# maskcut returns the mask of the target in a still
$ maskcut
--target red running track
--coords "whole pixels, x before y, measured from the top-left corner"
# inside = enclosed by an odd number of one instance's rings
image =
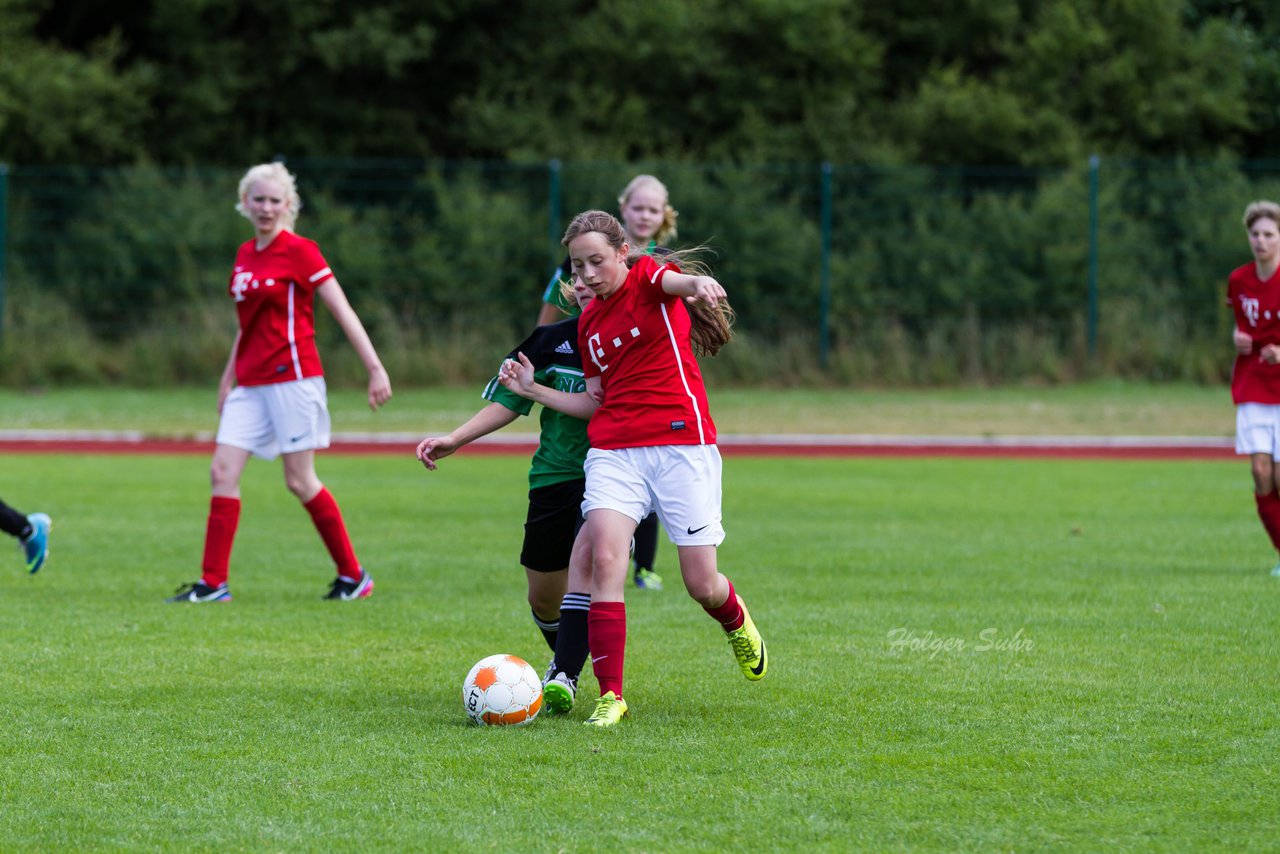
[[[724,456],[795,457],[878,457],[1033,458],[1151,460],[1224,460],[1236,457],[1231,440],[1215,438],[1069,437],[1002,439],[926,437],[750,436],[722,437],[719,447]],[[0,437],[0,453],[189,454],[210,455],[215,447],[211,439],[136,437],[101,438],[71,435],[55,437]],[[345,438],[337,436],[326,453],[413,456],[417,439],[379,438]],[[530,454],[535,446],[534,439],[478,441],[467,448],[467,454]]]

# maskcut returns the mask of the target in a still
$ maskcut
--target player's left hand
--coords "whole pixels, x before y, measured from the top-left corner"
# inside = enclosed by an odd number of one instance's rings
[[[370,373],[368,388],[368,400],[371,410],[375,411],[392,397],[392,391],[389,376],[384,366],[379,363]]]
[[[703,302],[713,307],[717,305],[720,300],[727,298],[727,292],[719,282],[710,276],[696,276],[693,283],[694,292],[689,298],[690,302]]]

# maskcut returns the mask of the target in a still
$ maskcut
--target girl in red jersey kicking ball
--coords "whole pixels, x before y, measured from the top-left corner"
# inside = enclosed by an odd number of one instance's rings
[[[325,599],[353,600],[371,595],[373,577],[358,563],[337,502],[316,476],[313,451],[329,446],[330,426],[325,380],[315,341],[313,297],[319,295],[369,371],[368,402],[374,411],[392,396],[389,378],[363,326],[315,242],[296,235],[292,230],[301,205],[293,177],[280,162],[253,166],[240,181],[238,211],[253,223],[256,236],[239,247],[228,290],[237,308],[239,327],[218,389],[219,424],[211,467],[212,492],[200,580],[181,588],[168,602],[206,603],[231,600],[227,582],[230,554],[240,514],[240,477],[251,454],[270,460],[282,454],[286,486],[306,508],[336,565],[337,574]]]
[[[752,681],[763,678],[767,668],[766,646],[730,580],[718,571],[716,548],[725,539],[721,521],[721,461],[695,350],[713,355],[730,337],[731,314],[723,287],[711,276],[685,273],[675,263],[681,253],[671,253],[660,262],[649,256],[630,257],[622,225],[608,213],[592,210],[575,216],[563,238],[575,275],[595,293],[578,320],[586,393],[570,394],[534,384],[532,363],[521,353],[504,363],[499,381],[518,394],[589,421],[583,509],[587,519],[581,536],[590,548],[591,600],[588,616],[589,648],[601,695],[587,725],[610,727],[629,714],[622,690],[626,627],[624,596],[630,540],[638,522],[654,509],[675,546],[686,591],[723,627],[743,674]]]
[[[1233,337],[1237,353],[1231,380],[1232,398],[1237,407],[1236,453],[1250,456],[1257,512],[1274,546],[1280,552],[1280,497],[1277,493],[1280,476],[1276,461],[1280,456],[1280,275],[1280,205],[1269,201],[1255,201],[1247,206],[1243,217],[1254,261],[1235,269],[1228,278],[1227,300],[1234,312],[1236,325]],[[1280,563],[1270,571],[1273,576],[1280,576]]]
[[[639,252],[661,258],[668,252],[666,244],[676,237],[678,213],[670,203],[667,187],[655,176],[640,173],[631,179],[618,197],[619,219],[632,252]],[[663,590],[663,579],[654,569],[657,552],[658,524],[656,514],[651,513],[637,527],[633,545],[634,583],[640,589],[659,591]],[[580,313],[578,306],[568,298],[568,289],[562,286],[563,282],[573,280],[572,262],[566,257],[544,290],[542,307],[537,321],[539,325],[551,324],[567,315],[573,316]]]

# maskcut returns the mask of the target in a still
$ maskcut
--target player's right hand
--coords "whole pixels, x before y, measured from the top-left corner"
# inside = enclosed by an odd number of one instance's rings
[[[1253,338],[1246,333],[1242,331],[1238,327],[1233,329],[1233,344],[1238,353],[1242,355],[1247,355],[1251,353],[1253,348]]]
[[[499,371],[498,378],[501,385],[508,390],[525,397],[529,397],[529,393],[535,382],[534,377],[535,371],[531,362],[522,352],[517,352],[517,360],[509,359],[504,361]]]
[[[417,446],[416,453],[417,457],[427,469],[433,471],[437,469],[437,460],[453,453],[456,449],[447,437],[430,437],[425,439]]]
[[[232,384],[220,384],[218,392],[217,403],[217,411],[219,415],[222,413],[225,402],[234,387]]]

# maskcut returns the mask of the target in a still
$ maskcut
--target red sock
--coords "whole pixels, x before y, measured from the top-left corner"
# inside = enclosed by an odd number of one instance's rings
[[[1273,491],[1266,495],[1255,495],[1256,504],[1259,517],[1275,548],[1280,552],[1280,495]]]
[[[726,633],[734,631],[741,627],[744,622],[744,614],[731,581],[726,578],[729,589],[728,595],[724,603],[714,608],[704,606],[704,610],[721,624]]]
[[[601,696],[611,691],[618,697],[622,697],[623,668],[626,638],[626,611],[624,602],[594,602],[590,604],[587,618],[588,628],[588,642],[591,653],[593,671],[597,679]]]
[[[338,574],[352,581],[359,581],[364,575],[356,558],[339,508],[335,500],[326,488],[322,487],[321,491],[303,506],[311,514],[312,520],[336,565]]]
[[[212,496],[206,530],[206,537],[202,562],[202,582],[211,587],[216,587],[226,582],[229,571],[229,560],[240,514],[241,502],[239,498]]]

